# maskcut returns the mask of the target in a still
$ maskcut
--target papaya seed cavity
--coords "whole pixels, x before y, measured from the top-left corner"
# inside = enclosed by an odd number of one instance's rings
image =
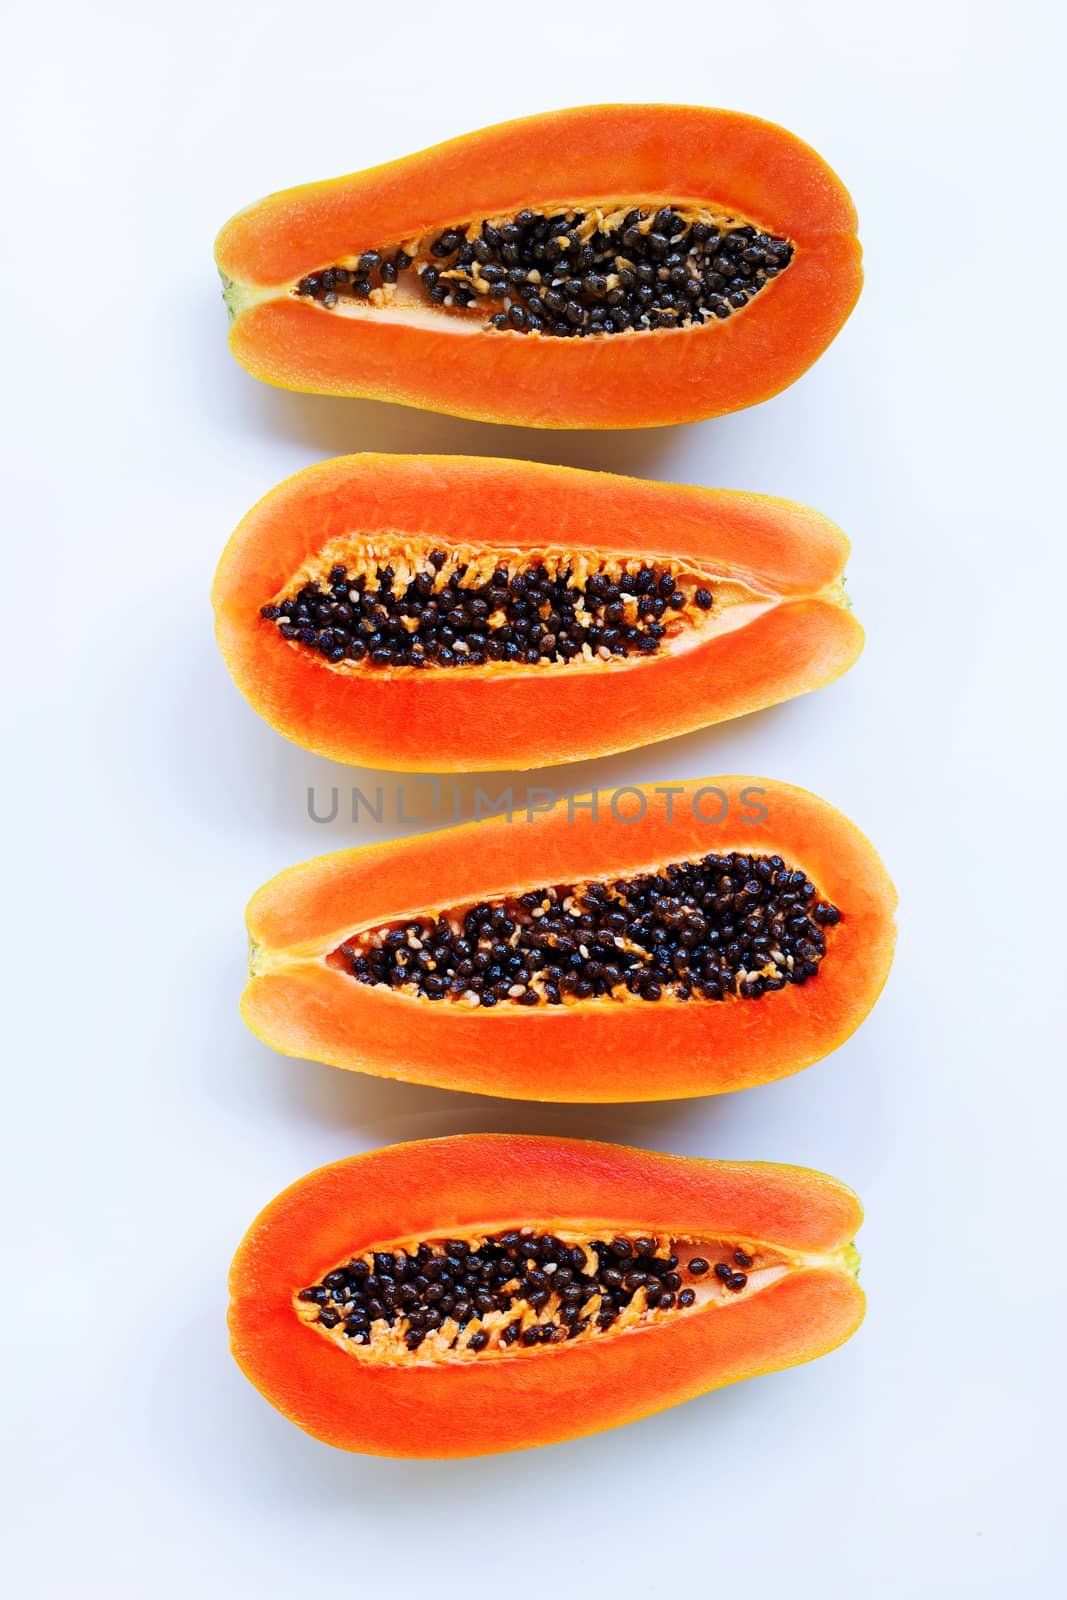
[[[614,1335],[755,1293],[789,1270],[785,1257],[761,1245],[611,1232],[555,1234],[528,1225],[454,1239],[432,1239],[366,1251],[325,1273],[318,1282],[298,1290],[293,1301],[300,1318],[366,1358],[391,1361],[487,1357]]]
[[[679,635],[702,627],[715,605],[715,579],[685,570],[678,561],[613,557],[590,551],[544,551],[534,555],[468,546],[437,547],[432,541],[397,538],[334,540],[326,555],[292,581],[289,592],[261,607],[260,615],[296,646],[318,654],[335,667],[436,669],[490,665],[551,667],[654,655]]]
[[[431,236],[363,252],[303,277],[293,292],[329,310],[365,303],[382,309],[407,297],[446,314],[479,321],[489,333],[582,337],[694,327],[733,316],[791,264],[794,245],[745,221],[686,205],[604,206],[549,211],[526,209],[510,217],[459,224]]]
[[[481,1008],[637,1000],[669,1003],[757,999],[816,978],[842,914],[822,897],[805,873],[776,856],[753,856],[730,851],[619,879],[543,887],[360,930],[333,952],[328,961],[363,983],[395,989],[417,1000]]]

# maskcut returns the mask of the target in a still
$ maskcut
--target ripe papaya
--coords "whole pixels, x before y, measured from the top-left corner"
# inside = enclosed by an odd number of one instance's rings
[[[854,207],[840,180],[814,151],[781,127],[732,111],[669,105],[607,105],[579,108],[500,124],[367,171],[274,194],[234,216],[217,237],[216,258],[232,320],[229,345],[239,362],[261,380],[300,391],[372,397],[483,420],[542,427],[620,428],[686,422],[739,409],[777,394],[805,371],[839,331],[858,297],[862,277]]]
[[[382,1076],[503,1097],[607,1103],[679,1098],[731,1091],[786,1076],[822,1058],[848,1038],[876,1002],[893,960],[895,891],[876,852],[851,822],[815,795],[773,780],[733,777],[629,789],[559,802],[552,811],[521,813],[319,857],[283,872],[260,889],[249,905],[250,977],[242,999],[243,1019],[276,1050]]]
[[[515,1450],[574,1438],[630,1422],[731,1382],[812,1360],[842,1344],[857,1329],[865,1310],[853,1237],[863,1217],[856,1195],[835,1179],[799,1167],[693,1159],[570,1139],[477,1134],[391,1146],[327,1166],[294,1183],[259,1215],[237,1251],[230,1274],[231,1349],[243,1372],[270,1403],[309,1434],[339,1448],[386,1456],[448,1458]]]
[[[833,680],[856,660],[863,639],[841,587],[848,542],[837,528],[809,508],[763,496],[679,486],[528,462],[481,458],[362,454],[312,466],[274,489],[243,520],[222,555],[213,590],[217,638],[234,680],[255,709],[287,738],[334,759],[389,768],[441,771],[522,768],[602,755],[693,729],[786,699]]]

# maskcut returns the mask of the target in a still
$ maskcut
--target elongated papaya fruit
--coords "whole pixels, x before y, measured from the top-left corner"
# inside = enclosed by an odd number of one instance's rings
[[[855,1280],[859,1257],[851,1241],[863,1217],[855,1194],[831,1177],[796,1167],[690,1159],[592,1142],[528,1136],[471,1135],[392,1146],[327,1166],[296,1182],[260,1214],[237,1251],[230,1275],[231,1350],[246,1376],[276,1408],[313,1436],[340,1448],[390,1456],[448,1458],[522,1449],[613,1428],[729,1383],[811,1360],[842,1344],[862,1321],[865,1299]]]
[[[853,664],[863,636],[844,599],[842,576],[848,545],[841,532],[817,513],[786,501],[509,460],[365,454],[341,458],[307,469],[273,490],[244,518],[221,559],[214,587],[217,638],[232,675],[254,709],[288,738],[334,759],[397,769],[484,770],[558,763],[632,747],[775,703],[831,681]]]
[[[895,892],[873,847],[844,816],[806,791],[765,779],[734,777],[627,789],[559,803],[548,813],[502,815],[447,830],[319,857],[280,874],[256,893],[249,907],[250,978],[241,1003],[245,1021],[261,1039],[280,1051],[382,1076],[513,1098],[598,1102],[681,1098],[734,1090],[789,1075],[828,1054],[850,1035],[873,1006],[888,974],[893,952]]]
[[[732,411],[775,395],[803,373],[839,331],[859,295],[861,271],[855,212],[844,186],[814,151],[780,127],[731,111],[667,105],[609,105],[582,108],[501,124],[359,174],[275,194],[233,217],[217,238],[216,257],[230,311],[232,353],[255,376],[289,389],[384,399],[488,421],[547,427],[619,428],[684,422]]]

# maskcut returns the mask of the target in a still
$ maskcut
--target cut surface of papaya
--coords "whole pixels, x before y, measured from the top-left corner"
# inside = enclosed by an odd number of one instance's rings
[[[248,909],[251,969],[241,1008],[248,1027],[276,1050],[374,1074],[510,1098],[598,1102],[679,1098],[731,1091],[786,1076],[825,1056],[850,1036],[874,1005],[888,974],[893,952],[895,891],[873,847],[852,823],[814,794],[767,779],[731,777],[628,789],[558,802],[551,812],[504,815],[446,830],[323,856],[284,871],[256,893]]]
[[[605,105],[573,109],[496,125],[374,169],[274,194],[233,217],[217,238],[216,257],[231,315],[231,351],[252,374],[276,385],[311,392],[368,396],[484,420],[545,427],[617,428],[684,422],[732,411],[775,395],[803,373],[836,335],[854,305],[862,280],[854,207],[840,180],[813,150],[779,126],[733,111],[670,105]]]
[[[854,663],[864,636],[845,599],[842,581],[848,545],[843,533],[818,513],[791,502],[738,492],[695,488],[520,461],[465,457],[364,454],[338,458],[307,469],[273,489],[243,520],[222,555],[213,590],[218,643],[236,684],[258,713],[288,738],[333,759],[379,767],[436,771],[524,768],[597,756],[681,733],[778,702],[832,681]]]
[[[856,1195],[833,1178],[799,1167],[692,1159],[572,1139],[477,1134],[392,1146],[324,1167],[287,1188],[254,1222],[232,1262],[229,1321],[233,1354],[246,1376],[275,1407],[311,1435],[340,1448],[389,1456],[447,1458],[514,1450],[575,1438],[635,1420],[734,1381],[812,1360],[845,1342],[863,1318],[853,1237],[863,1217]]]

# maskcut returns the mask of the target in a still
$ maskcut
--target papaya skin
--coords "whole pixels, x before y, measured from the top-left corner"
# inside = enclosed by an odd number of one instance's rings
[[[447,771],[522,769],[598,756],[679,734],[776,703],[833,681],[851,666],[862,649],[863,633],[847,604],[841,582],[849,544],[840,530],[813,510],[788,501],[731,491],[694,488],[536,463],[474,457],[367,454],[337,458],[304,470],[275,488],[244,518],[223,552],[213,587],[217,642],[238,688],[257,712],[282,735],[330,759],[396,770]],[[326,542],[349,531],[364,538],[394,533],[532,554],[546,547],[681,561],[732,585],[749,600],[744,609],[711,612],[712,624],[698,639],[654,654],[554,667],[489,664],[459,668],[335,670],[316,653],[286,641],[258,612]]]
[[[835,337],[855,304],[863,281],[853,202],[838,178],[815,152],[786,130],[746,114],[702,107],[602,104],[503,123],[363,172],[274,194],[234,216],[217,237],[216,259],[233,316],[229,347],[243,367],[267,383],[304,392],[370,397],[481,420],[548,428],[620,428],[681,423],[726,413],[769,399],[800,377]],[[726,319],[687,329],[562,340],[512,332],[489,335],[456,318],[378,314],[336,317],[289,294],[296,281],[340,258],[475,219],[515,215],[525,206],[552,208],[602,203],[709,205],[793,241],[791,265],[748,306]]]
[[[376,1075],[500,1097],[565,1102],[611,1102],[677,1099],[733,1091],[789,1075],[828,1055],[851,1035],[875,1004],[890,970],[895,936],[895,889],[871,844],[852,823],[817,796],[773,780],[737,776],[642,788],[644,815],[620,821],[602,795],[597,818],[578,801],[571,821],[566,802],[547,813],[504,817],[318,857],[281,873],[260,889],[249,904],[250,976],[240,1004],[245,1022],[264,1042],[282,1052]],[[529,1008],[506,1004],[473,1010],[359,982],[327,958],[359,929],[542,885],[611,878],[728,850],[777,855],[803,871],[842,914],[817,977],[755,1000],[631,1002],[595,999]],[[700,820],[723,809],[709,786],[725,793],[728,809],[721,823]],[[637,802],[629,790],[619,814],[636,813]],[[746,821],[762,805],[765,821]]]
[[[474,1134],[387,1147],[318,1169],[283,1192],[256,1219],[237,1251],[230,1273],[230,1348],[243,1373],[272,1405],[312,1436],[343,1449],[397,1457],[451,1458],[530,1448],[617,1427],[729,1383],[814,1359],[842,1344],[863,1320],[864,1296],[855,1281],[857,1257],[850,1243],[863,1217],[857,1196],[833,1178],[798,1167],[684,1158],[588,1141],[527,1136]],[[389,1241],[477,1233],[531,1222],[589,1233],[657,1231],[681,1237],[716,1235],[770,1243],[792,1260],[785,1277],[734,1305],[706,1308],[600,1339],[494,1353],[490,1359],[371,1364],[294,1315],[293,1292],[348,1256]]]

